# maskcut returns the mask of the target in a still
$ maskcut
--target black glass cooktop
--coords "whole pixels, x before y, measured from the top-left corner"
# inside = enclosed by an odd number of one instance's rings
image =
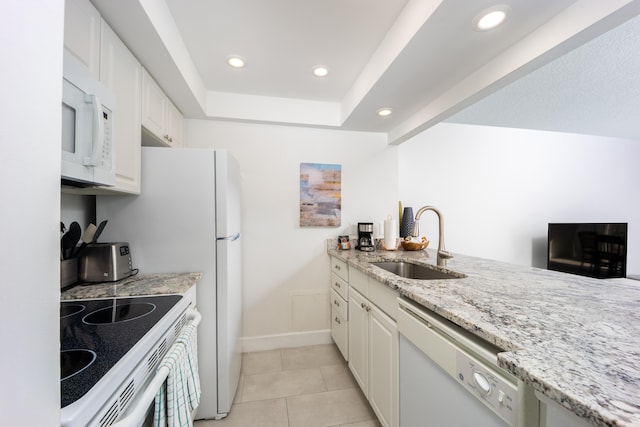
[[[61,407],[63,408],[81,398],[175,305],[182,297],[178,295],[161,295],[146,297],[65,301],[61,302],[60,319],[61,345]]]

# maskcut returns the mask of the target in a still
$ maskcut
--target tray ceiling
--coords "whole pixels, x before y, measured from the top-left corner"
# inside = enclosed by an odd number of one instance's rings
[[[569,52],[640,14],[640,0],[560,0],[537,2],[526,0],[501,0],[500,4],[509,6],[511,12],[504,24],[495,30],[482,32],[473,28],[472,21],[480,12],[497,4],[487,0],[327,0],[320,2],[305,0],[165,0],[92,0],[103,16],[187,117],[320,127],[386,133],[390,143],[400,143],[436,123],[448,119],[470,106]],[[458,114],[453,120],[468,122],[487,120],[479,111],[494,108],[476,104],[468,114]],[[241,55],[247,62],[243,69],[234,69],[225,64],[229,55]],[[311,72],[317,64],[329,68],[329,76],[322,78],[314,77]],[[375,112],[382,107],[392,107],[393,115],[378,117]],[[510,90],[504,89],[502,97],[493,102],[505,104]],[[592,63],[575,64],[582,70],[591,69]],[[621,60],[615,54],[607,56],[609,61]],[[622,43],[638,43],[633,40],[616,40]],[[562,84],[572,83],[572,78],[565,79]],[[625,52],[615,47],[613,52]]]

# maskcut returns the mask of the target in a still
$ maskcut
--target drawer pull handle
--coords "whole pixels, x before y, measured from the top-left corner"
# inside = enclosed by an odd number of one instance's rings
[[[334,305],[338,306],[339,308],[340,305],[338,301],[339,300],[334,300]]]
[[[341,269],[339,265],[335,265],[334,268],[338,270],[342,270]]]
[[[341,288],[341,287],[340,283],[336,282],[335,281],[335,285],[337,288]]]
[[[336,318],[334,319],[337,324],[341,324],[341,323],[338,317],[334,317]]]

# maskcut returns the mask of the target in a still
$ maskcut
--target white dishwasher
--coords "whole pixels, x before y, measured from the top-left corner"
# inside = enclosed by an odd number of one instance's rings
[[[532,389],[501,368],[497,366],[497,353],[502,350],[469,333],[459,326],[413,302],[400,298],[397,324],[400,334],[400,427],[495,427],[499,426],[522,427],[539,427],[539,404]]]

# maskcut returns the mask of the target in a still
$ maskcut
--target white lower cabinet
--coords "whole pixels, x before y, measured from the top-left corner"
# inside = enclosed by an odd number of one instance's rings
[[[399,368],[398,364],[399,354],[399,336],[395,320],[398,311],[397,292],[358,270],[348,266],[346,262],[331,256],[331,310],[332,316],[331,331],[332,337],[345,359],[356,381],[368,400],[382,427],[399,427]]]
[[[345,262],[334,257],[331,257],[331,290],[330,294],[331,304],[331,334],[333,339],[345,360],[349,359],[348,350],[348,282],[349,278],[348,267]]]
[[[368,399],[368,333],[369,315],[366,309],[368,301],[353,288],[349,288],[349,323],[348,327],[349,339],[349,356],[348,365],[355,379],[360,387]]]
[[[395,321],[374,306],[370,310],[369,327],[369,401],[384,427],[399,426],[398,417],[399,376],[398,371],[399,337]]]
[[[330,294],[331,298],[331,334],[333,339],[345,360],[348,360],[348,309],[346,300],[341,297],[336,291],[332,289]]]
[[[368,400],[383,427],[395,427],[399,426],[398,417],[398,355],[399,339],[395,320],[390,317],[371,301],[350,286],[349,295],[349,367],[355,378]]]

